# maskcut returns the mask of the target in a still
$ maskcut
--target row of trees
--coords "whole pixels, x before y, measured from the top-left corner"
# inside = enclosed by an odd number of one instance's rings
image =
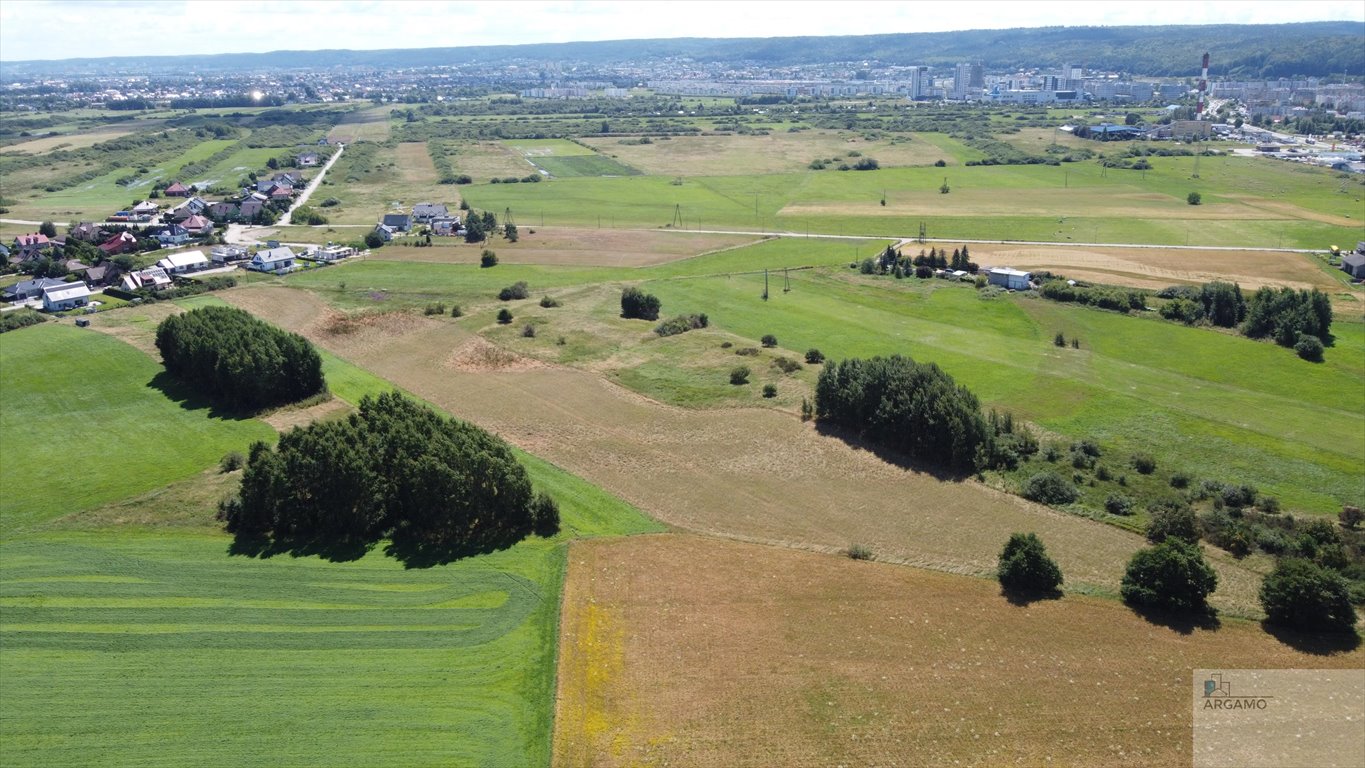
[[[1246,299],[1238,285],[1224,282],[1213,282],[1198,287],[1180,286],[1163,289],[1158,296],[1169,300],[1159,309],[1163,317],[1189,324],[1206,322],[1219,327],[1238,328],[1241,333],[1251,338],[1271,338],[1283,347],[1295,346],[1307,336],[1316,338],[1319,343],[1327,343],[1331,340],[1330,327],[1333,318],[1330,297],[1316,288],[1309,290],[1263,287]]]
[[[1126,568],[1120,587],[1123,600],[1137,609],[1175,614],[1205,615],[1211,612],[1206,599],[1217,588],[1218,578],[1196,543],[1175,536],[1135,552]],[[1339,574],[1302,559],[1291,558],[1280,561],[1272,572],[1265,577],[1258,597],[1270,623],[1303,631],[1354,634],[1357,619],[1345,581]],[[1063,582],[1063,574],[1034,533],[1011,535],[998,560],[997,576],[1005,592],[1024,597],[1055,595]]]
[[[443,416],[395,392],[362,399],[358,411],[344,420],[319,422],[285,433],[274,450],[262,442],[252,445],[238,495],[220,505],[220,516],[230,532],[249,537],[270,537],[281,543],[325,541],[372,542],[386,536],[398,544],[476,550],[509,545],[534,532],[547,536],[559,531],[558,507],[551,498],[534,493],[528,476],[504,441],[473,425]]]
[[[168,373],[194,386],[211,398],[233,408],[256,409],[291,403],[325,391],[320,357],[313,345],[301,336],[281,330],[237,308],[209,306],[165,318],[157,327],[155,343]]]

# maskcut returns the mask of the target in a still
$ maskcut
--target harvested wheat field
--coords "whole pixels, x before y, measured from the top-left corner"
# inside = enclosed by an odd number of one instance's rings
[[[1070,278],[1149,289],[1157,289],[1178,284],[1195,284],[1217,280],[1232,281],[1251,291],[1263,286],[1287,286],[1299,289],[1317,288],[1329,292],[1340,290],[1342,285],[1322,270],[1311,255],[1285,251],[1248,251],[1147,248],[1042,246],[1007,244],[969,244],[972,260],[984,266],[1007,266],[1023,269],[1045,269],[1063,274]],[[919,247],[913,243],[905,243],[902,251]]]
[[[1291,649],[1251,622],[1229,621],[1216,629],[1176,629],[1150,623],[1113,600],[1076,596],[1018,606],[1004,599],[993,581],[679,533],[573,543],[563,597],[554,744],[555,766],[854,766],[997,765],[1180,766],[1191,761],[1191,673],[1194,668],[1360,668],[1365,651],[1314,656]]]
[[[1035,531],[1043,538],[1068,576],[1070,588],[1115,593],[1127,558],[1145,543],[1139,535],[1037,505],[969,480],[949,482],[920,471],[898,467],[801,422],[794,414],[756,408],[693,410],[660,404],[609,382],[594,373],[560,366],[461,365],[471,333],[452,320],[405,315],[390,322],[362,324],[345,334],[328,333],[333,312],[314,294],[289,288],[254,286],[222,293],[223,299],[309,338],[334,353],[618,495],[664,523],[696,532],[826,552],[839,552],[854,542],[869,546],[879,559],[965,574],[991,574],[1001,546],[1013,531]],[[1213,602],[1221,610],[1256,616],[1259,576],[1220,552],[1209,551],[1223,585]]]
[[[642,267],[667,263],[714,252],[761,242],[762,238],[750,235],[713,234],[679,231],[666,231],[527,227],[523,223],[517,243],[503,241],[467,244],[456,238],[440,238],[433,241],[437,247],[416,249],[385,248],[375,252],[374,259],[422,262],[457,263],[478,263],[483,249],[494,249],[501,263],[557,266]]]

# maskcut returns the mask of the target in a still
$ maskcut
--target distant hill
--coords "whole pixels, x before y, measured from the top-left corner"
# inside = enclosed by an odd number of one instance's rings
[[[112,71],[150,73],[273,70],[363,67],[383,69],[476,63],[492,64],[572,61],[592,65],[683,57],[706,62],[748,62],[771,65],[813,64],[830,62],[947,65],[966,60],[981,61],[990,69],[1084,65],[1089,69],[1122,71],[1140,75],[1179,76],[1196,74],[1203,51],[1211,52],[1213,75],[1246,78],[1343,75],[1365,77],[1365,24],[1347,21],[1264,25],[1065,27],[829,37],[751,38],[734,39],[691,38],[419,49],[288,51],[210,55],[125,57],[4,63],[7,76],[108,73]]]

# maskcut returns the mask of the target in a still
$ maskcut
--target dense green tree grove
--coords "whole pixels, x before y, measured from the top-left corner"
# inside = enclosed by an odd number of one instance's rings
[[[660,300],[654,295],[645,293],[638,288],[632,286],[624,289],[621,298],[622,318],[634,319],[657,320],[661,305]]]
[[[980,449],[987,445],[992,436],[976,396],[933,363],[922,364],[900,355],[865,360],[855,359],[826,364],[817,381],[815,406],[818,418],[853,430],[870,440],[911,457],[959,471],[970,471],[976,468]]]
[[[1002,587],[1007,591],[1026,594],[1043,594],[1055,592],[1063,581],[1062,573],[1054,561],[1048,556],[1041,540],[1033,533],[1014,533],[1009,539],[999,558],[997,574]]]
[[[552,499],[534,494],[529,478],[504,441],[477,427],[439,414],[395,392],[362,399],[358,411],[342,421],[319,422],[285,433],[274,450],[262,442],[252,446],[238,496],[222,504],[219,514],[231,532],[251,537],[270,537],[282,542],[329,540],[371,542],[383,537],[411,545],[476,549],[508,545],[535,531],[550,536],[559,529],[559,512]]]
[[[294,402],[324,391],[320,356],[310,342],[298,335],[284,331],[255,318],[243,310],[227,307],[209,306],[166,318],[158,325],[155,342],[168,373],[192,385],[211,398],[234,408],[255,409]]]

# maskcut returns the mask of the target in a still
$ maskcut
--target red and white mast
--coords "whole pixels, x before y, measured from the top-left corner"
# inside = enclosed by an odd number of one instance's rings
[[[1202,67],[1201,76],[1198,85],[1198,98],[1196,112],[1196,120],[1202,120],[1204,116],[1208,83],[1209,53],[1205,52],[1202,59]]]

